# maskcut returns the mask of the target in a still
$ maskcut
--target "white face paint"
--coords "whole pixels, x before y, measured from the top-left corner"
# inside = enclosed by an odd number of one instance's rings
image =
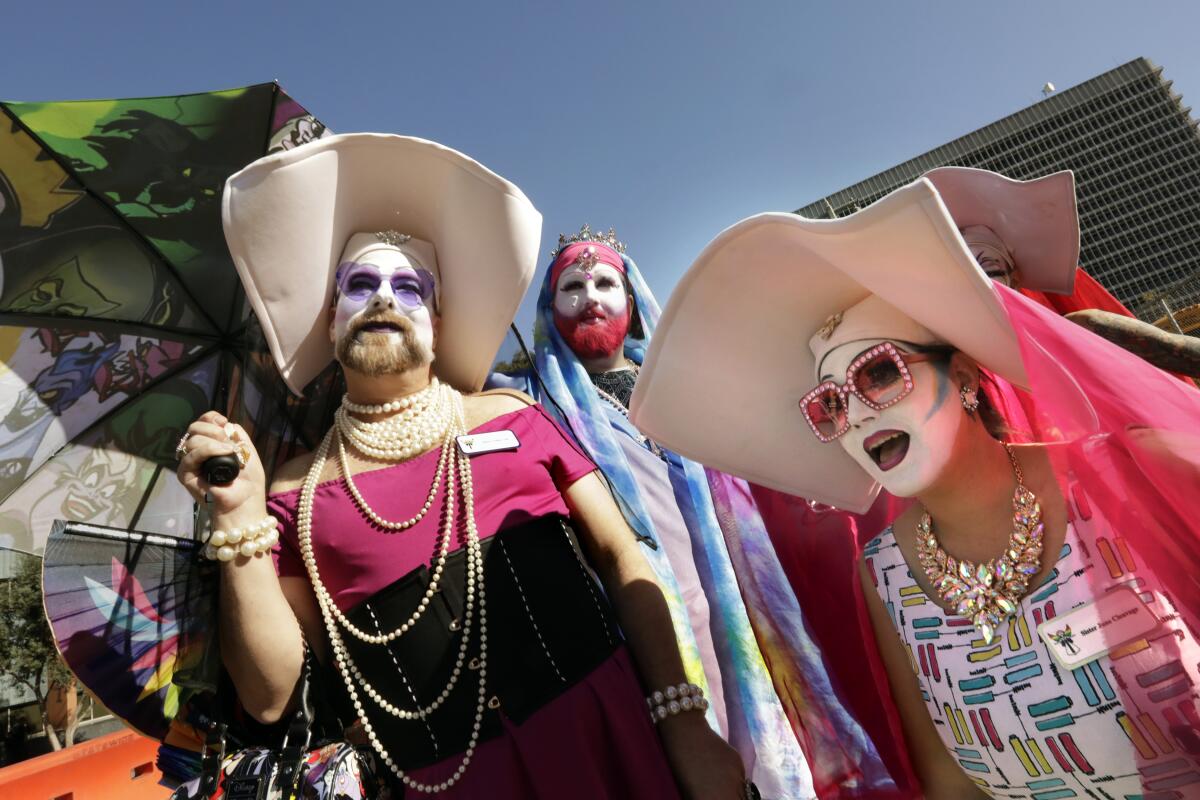
[[[910,368],[914,389],[896,404],[879,411],[873,410],[852,394],[848,400],[848,418],[851,428],[837,441],[860,466],[889,492],[900,497],[918,496],[941,479],[952,456],[965,414],[958,400],[958,392],[948,374],[949,358],[912,364]],[[839,383],[844,381],[847,368],[860,353],[885,340],[877,339],[848,343],[829,352],[821,365],[822,380],[829,378]],[[911,350],[910,345],[894,342],[901,351]]]
[[[976,254],[976,261],[990,279],[1011,288],[1015,285],[1015,274],[1003,260],[986,254]]]
[[[565,319],[574,319],[587,311],[592,313],[599,323],[605,318],[619,318],[626,312],[628,298],[625,291],[623,277],[619,270],[605,263],[597,263],[588,268],[577,264],[565,269],[558,279],[553,306],[556,313]],[[593,313],[597,309],[602,310],[603,315]]]
[[[432,299],[427,302],[406,303],[398,300],[392,284],[405,274],[411,274],[417,284],[417,271],[423,269],[405,253],[391,248],[379,248],[361,257],[358,263],[375,267],[381,278],[377,288],[365,298],[356,299],[343,291],[339,291],[333,321],[333,337],[336,349],[341,353],[345,346],[344,341],[348,335],[354,336],[353,346],[357,348],[398,347],[403,342],[403,333],[384,320],[402,318],[412,325],[412,343],[419,352],[432,356],[434,337],[433,315],[430,307]],[[368,318],[381,321],[367,323],[365,328],[360,326]]]

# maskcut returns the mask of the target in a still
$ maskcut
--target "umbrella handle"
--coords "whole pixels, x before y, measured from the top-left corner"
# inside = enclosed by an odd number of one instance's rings
[[[206,460],[202,466],[206,481],[211,485],[224,486],[234,482],[240,470],[240,466],[237,457],[231,454],[226,454],[212,457]]]

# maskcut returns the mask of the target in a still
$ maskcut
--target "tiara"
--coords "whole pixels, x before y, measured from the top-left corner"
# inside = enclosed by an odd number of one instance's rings
[[[837,328],[842,323],[844,312],[838,312],[828,318],[815,335],[827,342],[830,339]]]
[[[394,230],[386,230],[373,233],[377,240],[384,244],[394,247],[399,247],[412,239],[411,235],[400,233]]]
[[[568,237],[564,234],[559,235],[557,247],[551,253],[551,258],[556,258],[565,247],[572,244],[583,242],[594,242],[607,246],[621,254],[625,253],[626,247],[624,243],[617,240],[615,231],[612,227],[605,233],[591,231],[589,224],[584,223],[579,232]]]

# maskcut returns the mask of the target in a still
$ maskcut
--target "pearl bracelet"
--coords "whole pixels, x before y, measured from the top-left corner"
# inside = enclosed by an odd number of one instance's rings
[[[202,555],[209,560],[231,561],[239,554],[248,558],[270,551],[279,538],[277,528],[278,522],[274,516],[268,516],[259,522],[242,528],[234,528],[228,531],[214,530],[205,541]]]
[[[707,710],[709,703],[699,686],[686,682],[673,686],[669,686],[665,690],[653,692],[647,699],[652,721],[656,723],[681,712],[695,710],[703,712]]]

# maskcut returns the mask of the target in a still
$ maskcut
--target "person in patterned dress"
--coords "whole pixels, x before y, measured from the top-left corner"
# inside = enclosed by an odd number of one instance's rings
[[[914,501],[862,549],[858,590],[863,603],[832,606],[845,628],[877,642],[881,679],[886,678],[922,797],[941,798],[1191,797],[1200,793],[1200,651],[1195,576],[1200,570],[1200,395],[1183,383],[1003,286],[994,286],[969,252],[935,187],[923,178],[848,218],[821,222],[784,214],[761,214],[730,227],[699,256],[669,302],[633,399],[631,417],[642,433],[731,474],[853,511],[865,511],[880,488]],[[981,387],[995,375],[1021,388],[1030,429],[1017,431],[988,404]],[[728,385],[756,387],[749,393],[706,391],[707,364],[725,364]],[[710,331],[730,331],[754,343],[755,358],[733,360],[734,346]]]

